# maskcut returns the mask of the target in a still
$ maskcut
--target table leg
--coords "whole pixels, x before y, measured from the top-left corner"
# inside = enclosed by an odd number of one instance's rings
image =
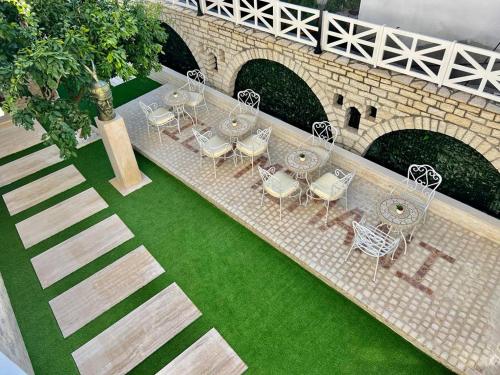
[[[400,233],[404,243],[404,254],[408,253],[407,252],[407,242],[404,234],[403,231],[400,231]]]

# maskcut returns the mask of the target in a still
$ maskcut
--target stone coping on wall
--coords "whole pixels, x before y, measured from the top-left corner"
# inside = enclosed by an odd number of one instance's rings
[[[432,212],[477,234],[500,244],[500,220],[493,217],[441,193],[437,192],[429,208]],[[340,147],[336,147],[333,157],[339,166],[348,170],[355,170],[357,174],[369,180],[385,189],[389,188],[401,182],[405,177]],[[260,124],[273,127],[273,134],[292,144],[302,144],[309,134],[268,114],[260,112],[259,117]],[[180,86],[185,83],[186,77],[164,66],[161,72],[152,73],[150,78],[162,84],[169,83]],[[229,112],[236,104],[236,100],[208,86],[205,92],[208,101],[216,102],[218,106]]]

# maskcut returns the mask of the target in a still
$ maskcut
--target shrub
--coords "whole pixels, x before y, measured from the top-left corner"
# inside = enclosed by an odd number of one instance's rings
[[[498,218],[500,214],[500,173],[478,152],[464,143],[452,137],[439,133],[422,130],[402,130],[383,135],[374,142],[366,153],[365,157],[396,172],[406,176],[406,171],[410,164],[428,164],[434,167],[443,177],[443,181],[438,190],[447,195]]]
[[[162,23],[163,28],[169,34],[168,40],[164,43],[162,53],[160,56],[160,63],[184,75],[185,75],[188,70],[199,69],[199,67],[189,48],[184,41],[170,26],[165,23]]]
[[[256,59],[248,62],[243,66],[238,74],[235,84],[234,98],[240,90],[251,89],[261,95],[261,104],[260,108],[265,112],[310,133],[312,123],[318,121],[323,121],[327,120],[326,114],[321,104],[315,94],[303,80],[291,70],[281,64],[272,61],[261,59]]]

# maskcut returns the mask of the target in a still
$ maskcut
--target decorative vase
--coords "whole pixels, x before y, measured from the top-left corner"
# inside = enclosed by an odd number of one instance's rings
[[[304,162],[306,157],[305,154],[301,153],[300,155],[299,153],[299,160],[302,162]]]
[[[400,215],[404,212],[404,207],[401,205],[397,205],[396,208],[396,212],[399,216]]]

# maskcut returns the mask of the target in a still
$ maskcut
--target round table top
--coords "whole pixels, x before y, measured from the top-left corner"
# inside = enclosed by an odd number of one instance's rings
[[[176,106],[183,105],[186,103],[187,99],[186,95],[183,93],[179,91],[174,90],[165,96],[165,103],[169,106]]]
[[[298,149],[288,153],[285,160],[288,168],[292,171],[298,173],[305,173],[310,172],[320,167],[321,163],[321,159],[319,155],[315,152],[311,150],[303,149]]]
[[[399,196],[390,196],[382,199],[377,206],[377,213],[382,223],[394,227],[398,230],[408,229],[416,225],[421,219],[423,215],[422,210],[409,200]],[[400,205],[404,208],[401,213],[397,213],[397,206]]]
[[[219,125],[219,129],[222,134],[228,137],[240,137],[249,132],[253,127],[255,125],[248,121],[243,119],[239,119],[235,122],[231,119],[227,119]]]

